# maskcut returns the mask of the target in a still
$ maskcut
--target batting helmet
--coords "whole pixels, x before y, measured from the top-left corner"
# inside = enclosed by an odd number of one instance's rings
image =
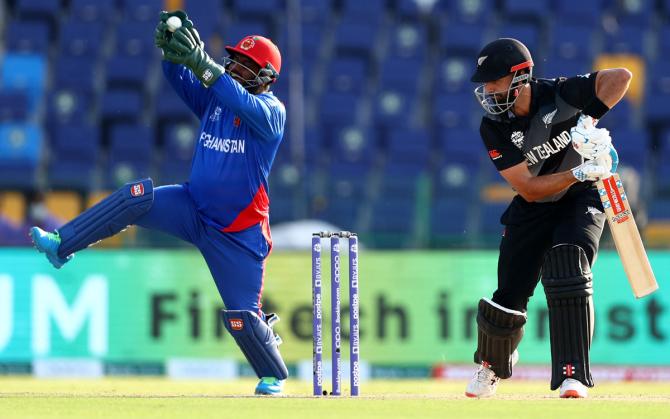
[[[527,83],[532,77],[533,60],[527,47],[521,42],[512,38],[501,38],[486,45],[478,55],[476,71],[471,78],[471,82],[485,83],[495,81],[508,75],[513,74],[512,80],[509,87],[506,91],[494,92],[486,92],[483,84],[475,90],[475,94],[479,101],[486,111],[492,114],[499,114],[505,112],[513,106],[518,96],[521,87]]]
[[[253,84],[258,85],[269,83],[273,83],[279,75],[281,68],[281,55],[279,49],[270,39],[257,35],[251,35],[243,38],[234,46],[225,46],[226,50],[231,54],[239,54],[248,57],[261,67],[257,75],[255,80],[251,81]]]

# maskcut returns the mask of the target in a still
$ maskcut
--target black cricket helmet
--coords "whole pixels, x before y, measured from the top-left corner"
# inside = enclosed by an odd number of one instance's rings
[[[487,113],[494,114],[501,114],[510,109],[516,101],[523,86],[531,80],[532,76],[533,60],[527,47],[521,42],[512,38],[500,38],[486,45],[478,55],[476,71],[471,78],[472,82],[483,83],[474,90],[476,98]],[[486,92],[484,87],[485,83],[497,80],[511,74],[513,75],[512,80],[507,90],[495,92]]]

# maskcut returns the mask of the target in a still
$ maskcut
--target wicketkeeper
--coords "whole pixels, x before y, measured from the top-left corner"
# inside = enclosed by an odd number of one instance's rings
[[[279,49],[267,38],[255,35],[245,37],[234,46],[225,47],[230,55],[221,66],[208,56],[197,31],[184,12],[162,12],[155,33],[155,43],[163,52],[163,70],[172,87],[201,121],[201,128],[193,156],[190,179],[183,184],[154,187],[151,179],[139,180],[126,185],[54,232],[45,232],[35,226],[29,231],[35,245],[57,269],[72,259],[74,253],[118,232],[133,224],[167,233],[191,243],[200,250],[208,266],[226,308],[222,313],[224,323],[260,379],[255,394],[279,394],[288,373],[278,349],[279,339],[271,329],[278,316],[263,314],[261,306],[265,261],[271,250],[269,220],[268,175],[283,135],[286,116],[284,105],[269,91],[282,69]],[[181,19],[181,26],[171,33],[166,22],[172,15]]]
[[[587,387],[593,387],[589,359],[589,352],[593,331],[592,267],[596,257],[605,219],[601,202],[594,182],[616,170],[618,159],[608,131],[594,126],[623,96],[628,88],[632,73],[623,68],[609,69],[568,78],[546,79],[532,78],[533,60],[525,45],[515,39],[501,38],[486,45],[478,55],[476,70],[470,81],[481,84],[475,90],[476,98],[486,112],[481,121],[480,133],[491,160],[502,176],[518,192],[500,219],[504,227],[498,263],[498,287],[491,298],[481,298],[478,311],[478,345],[473,359],[480,367],[465,391],[469,397],[486,397],[494,395],[499,380],[509,378],[519,357],[517,350],[527,318],[527,304],[540,278],[544,287],[549,311],[552,366],[551,390],[560,389],[560,398],[587,397]]]

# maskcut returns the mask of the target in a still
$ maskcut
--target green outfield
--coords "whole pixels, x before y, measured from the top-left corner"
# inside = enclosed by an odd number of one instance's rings
[[[0,377],[0,418],[120,418],[157,417],[162,419],[179,418],[263,418],[270,419],[293,418],[493,418],[579,418],[667,418],[670,405],[670,383],[604,383],[593,389],[588,400],[559,400],[554,392],[549,392],[547,382],[504,382],[496,399],[473,400],[463,397],[464,381],[398,381],[378,380],[365,383],[363,388],[364,396],[357,398],[313,398],[309,396],[311,388],[309,383],[295,382],[287,384],[287,396],[279,398],[264,398],[248,396],[256,381],[250,380],[239,380],[232,382],[198,381],[175,381],[159,378],[109,378],[98,380],[38,380],[30,378]]]

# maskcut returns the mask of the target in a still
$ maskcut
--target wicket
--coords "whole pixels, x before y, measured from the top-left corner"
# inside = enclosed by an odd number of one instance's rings
[[[343,231],[334,233],[326,232],[312,233],[312,289],[313,311],[313,394],[316,396],[329,394],[323,390],[323,367],[322,363],[323,345],[322,304],[321,245],[321,238],[330,238],[331,250],[331,332],[332,366],[332,390],[331,395],[341,396],[341,304],[340,281],[340,238],[349,240],[349,291],[350,303],[349,312],[350,346],[350,370],[351,396],[357,396],[359,392],[360,369],[359,360],[360,339],[359,332],[359,296],[358,273],[358,239],[355,233]]]

